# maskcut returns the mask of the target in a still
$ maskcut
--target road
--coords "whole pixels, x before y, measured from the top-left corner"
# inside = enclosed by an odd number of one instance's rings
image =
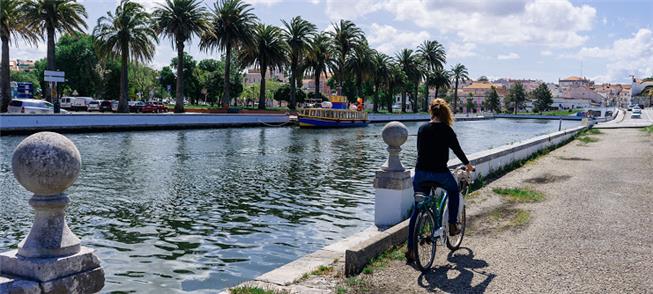
[[[653,108],[650,108],[642,110],[641,118],[637,119],[631,118],[632,112],[630,111],[621,111],[617,118],[609,122],[603,123],[596,126],[598,128],[614,128],[637,127],[643,127],[653,125]]]
[[[653,136],[638,129],[607,129],[594,136],[599,141],[585,144],[575,141],[510,173],[480,190],[469,210],[495,202],[498,197],[491,190],[497,187],[529,187],[545,194],[544,202],[512,205],[512,208],[530,212],[530,221],[524,227],[503,229],[492,224],[497,221],[491,204],[481,212],[474,212],[470,218],[478,224],[472,235],[466,238],[461,249],[447,258],[448,250],[439,247],[434,269],[424,275],[400,261],[394,261],[387,267],[370,275],[363,274],[359,276],[373,293],[421,293],[425,292],[480,293],[653,293],[653,263],[651,258],[653,250],[653,193]]]

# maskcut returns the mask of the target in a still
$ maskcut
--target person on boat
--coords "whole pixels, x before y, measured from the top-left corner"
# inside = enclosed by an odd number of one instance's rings
[[[457,218],[460,192],[456,181],[447,164],[449,157],[450,148],[465,166],[468,172],[473,171],[474,167],[468,160],[459,143],[452,126],[454,118],[450,106],[444,99],[439,98],[433,100],[429,108],[431,118],[430,122],[421,126],[418,131],[417,140],[417,149],[418,153],[413,182],[414,192],[429,193],[429,187],[422,187],[423,183],[429,182],[436,183],[448,193],[448,199],[449,215],[448,219],[450,235],[456,235],[460,233],[457,223]],[[406,256],[409,262],[414,260],[414,253],[409,251],[412,247],[412,234],[417,215],[414,208],[409,225],[408,251]]]

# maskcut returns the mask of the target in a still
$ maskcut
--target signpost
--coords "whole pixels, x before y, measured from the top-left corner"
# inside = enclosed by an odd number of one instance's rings
[[[59,96],[57,94],[57,83],[65,82],[65,72],[58,71],[44,70],[44,81],[50,83],[51,97],[57,97],[53,99],[54,105],[54,112],[59,114],[60,110]]]

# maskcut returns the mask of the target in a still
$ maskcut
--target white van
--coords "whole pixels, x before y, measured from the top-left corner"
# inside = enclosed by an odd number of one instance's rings
[[[10,101],[8,108],[8,113],[15,113],[38,114],[50,114],[54,113],[54,105],[51,103],[43,100],[31,99],[14,99]],[[65,110],[61,110],[61,113],[69,113]]]
[[[60,107],[64,109],[71,110],[72,108],[72,103],[75,99],[75,97],[62,97],[60,100]]]
[[[75,98],[72,102],[71,110],[82,111],[86,111],[88,110],[88,106],[94,99],[90,97],[75,97]]]

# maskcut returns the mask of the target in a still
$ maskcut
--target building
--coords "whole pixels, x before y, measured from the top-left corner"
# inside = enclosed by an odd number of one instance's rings
[[[653,89],[653,81],[646,81],[638,80],[634,79],[632,84],[630,86],[630,99],[629,104],[638,104],[644,107],[648,107],[652,106],[653,102],[653,97],[649,96],[645,96],[649,89]]]
[[[574,87],[572,88],[562,89],[559,95],[554,97],[552,106],[557,107],[560,109],[564,109],[587,108],[595,106],[604,106],[604,97],[586,87]]]
[[[559,86],[563,89],[568,89],[582,87],[591,88],[589,87],[594,85],[593,84],[590,80],[583,77],[574,76],[570,76],[568,77],[563,79],[559,79]]]
[[[333,93],[332,89],[328,86],[328,81],[331,77],[331,73],[326,75],[323,72],[320,76],[319,86],[320,86],[319,92],[326,97],[330,97]],[[304,77],[302,81],[302,90],[307,94],[315,92],[315,78],[312,74]]]
[[[495,88],[502,102],[507,93],[507,88],[503,84],[499,84],[483,81],[480,82],[474,82],[466,86],[459,90],[459,94],[458,96],[460,100],[463,113],[464,112],[468,112],[467,105],[468,98],[472,98],[472,102],[476,107],[475,112],[479,112],[484,109],[483,105],[493,86]]]
[[[244,75],[244,85],[260,84],[261,80],[261,74],[260,69],[256,68],[248,68]],[[288,79],[282,70],[276,69],[269,69],[266,73],[266,80],[274,80],[288,83]]]
[[[35,61],[31,60],[19,59],[15,59],[17,60],[10,60],[9,65],[10,71],[30,71],[34,69],[35,67]]]

